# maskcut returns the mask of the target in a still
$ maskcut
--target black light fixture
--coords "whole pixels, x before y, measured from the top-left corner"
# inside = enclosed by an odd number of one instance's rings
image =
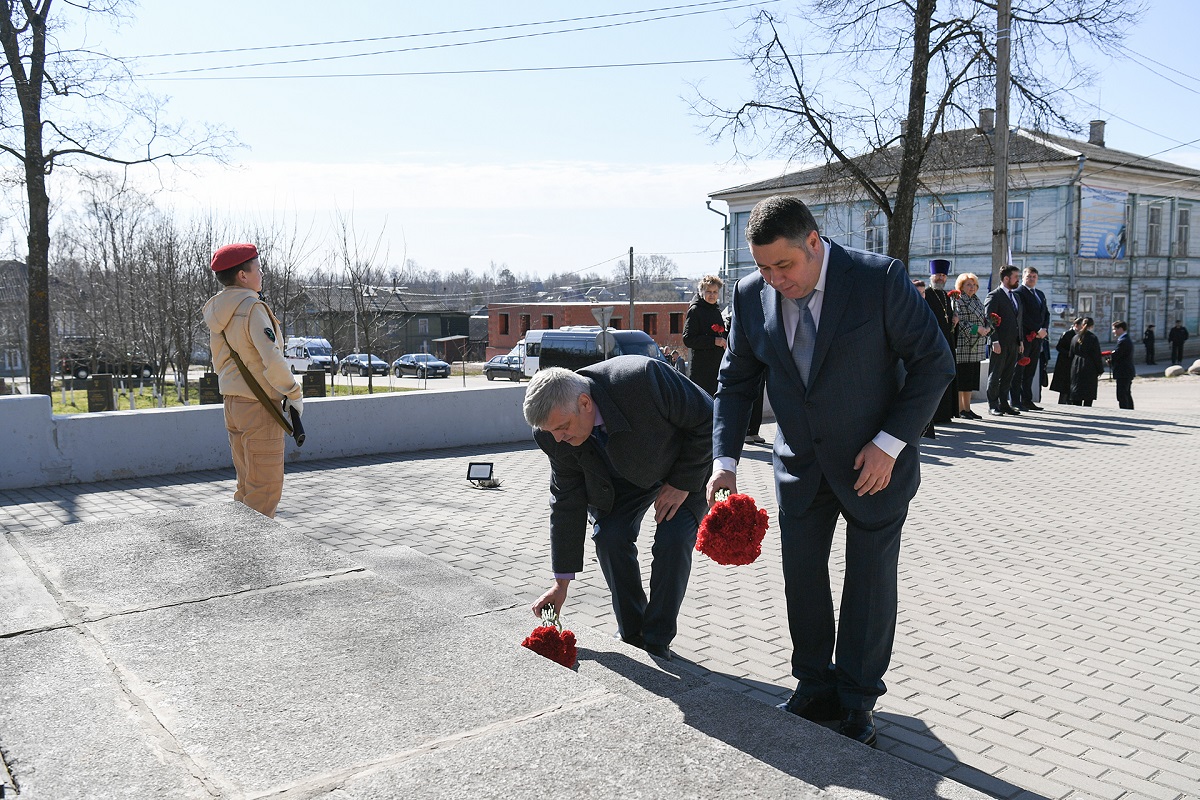
[[[468,468],[467,479],[474,487],[485,489],[498,488],[502,483],[493,477],[493,464],[490,462],[469,462]]]

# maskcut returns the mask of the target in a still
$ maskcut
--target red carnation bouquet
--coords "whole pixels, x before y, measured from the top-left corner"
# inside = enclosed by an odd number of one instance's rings
[[[721,565],[743,565],[753,563],[761,553],[761,544],[768,526],[769,517],[765,510],[758,509],[752,497],[742,494],[731,495],[725,491],[718,493],[718,499],[701,523],[697,536],[696,549]]]
[[[961,291],[956,289],[952,289],[947,292],[948,297],[955,299],[959,298],[961,295]]]
[[[542,621],[522,643],[523,646],[549,659],[569,668],[574,668],[577,663],[576,637],[572,631],[562,629],[561,620],[554,610],[553,606],[547,605],[542,610]]]
[[[1037,331],[1033,331],[1026,335],[1025,339],[1029,342],[1035,341],[1033,340],[1037,338]]]
[[[723,335],[726,331],[723,325],[719,324],[712,324],[711,328],[713,332],[719,335]]]
[[[997,327],[1001,324],[1002,320],[1001,316],[994,312],[992,312],[988,315],[993,327]]]
[[[1023,356],[1017,360],[1017,365],[1023,367],[1028,365],[1031,363],[1031,359],[1027,356]]]

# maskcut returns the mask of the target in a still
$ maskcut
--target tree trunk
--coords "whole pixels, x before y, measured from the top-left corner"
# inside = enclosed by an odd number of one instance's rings
[[[897,179],[897,188],[889,228],[888,254],[901,261],[912,270],[909,258],[914,219],[914,209],[925,148],[925,127],[926,95],[929,71],[931,22],[936,6],[936,0],[917,0],[914,16],[914,42],[906,132],[903,138],[901,163]]]

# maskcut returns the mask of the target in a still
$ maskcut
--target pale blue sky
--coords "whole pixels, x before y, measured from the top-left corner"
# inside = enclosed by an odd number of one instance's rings
[[[285,208],[323,232],[334,208],[353,209],[358,228],[373,235],[384,229],[391,263],[406,256],[438,270],[483,269],[492,261],[537,274],[599,265],[602,272],[631,245],[637,252],[669,254],[691,277],[715,270],[721,261],[720,218],[704,209],[707,192],[779,174],[780,161],[730,165],[731,145],[710,143],[687,104],[694,83],[730,103],[749,95],[748,71],[738,62],[604,69],[453,75],[215,80],[219,76],[424,72],[731,58],[753,9],[794,10],[795,3],[733,0],[647,14],[360,44],[139,59],[140,74],[417,47],[618,23],[650,17],[673,18],[567,33],[337,60],[157,76],[143,86],[172,98],[168,110],[175,117],[223,124],[233,129],[248,147],[233,154],[239,169],[208,168],[159,201],[184,210],[205,206],[227,215],[266,216]],[[578,0],[574,2],[363,2],[341,5],[305,0],[217,0],[187,5],[146,1],[117,35],[93,26],[90,40],[112,54],[136,56],[420,34],[682,6],[697,0]],[[1200,81],[1150,65],[1183,87],[1127,61],[1103,65],[1103,84],[1090,90],[1080,121],[1107,118],[1108,145],[1148,155],[1200,137]],[[1190,53],[1198,13],[1189,1],[1151,2],[1148,15],[1129,40],[1130,49],[1184,72],[1200,73]],[[1200,146],[1192,144],[1159,157],[1200,168]]]

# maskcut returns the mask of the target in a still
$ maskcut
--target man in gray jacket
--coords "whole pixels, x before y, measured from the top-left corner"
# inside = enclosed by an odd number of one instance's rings
[[[621,639],[669,661],[669,645],[677,632],[677,617],[686,589],[699,522],[707,511],[705,488],[712,464],[712,403],[707,394],[664,362],[639,356],[621,356],[573,372],[558,368],[540,370],[529,383],[524,404],[525,419],[534,429],[534,439],[550,460],[550,543],[555,584],[531,606],[536,616],[548,604],[560,613],[571,581],[583,567],[585,530],[590,515],[597,558],[610,591]],[[642,518],[653,505],[655,525],[649,598],[643,589],[636,544]]]

